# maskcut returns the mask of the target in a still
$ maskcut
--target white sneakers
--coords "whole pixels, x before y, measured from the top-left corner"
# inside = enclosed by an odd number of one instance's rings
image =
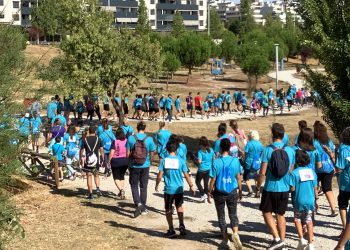
[[[310,245],[309,243],[305,249],[306,250],[315,250],[314,244],[312,243],[310,243]]]
[[[300,239],[298,245],[296,249],[299,250],[315,250],[315,247],[313,243],[308,244],[308,241],[302,238],[301,241]]]
[[[206,203],[208,197],[205,193],[202,197],[201,195],[200,202],[202,202]]]
[[[233,233],[232,236],[232,240],[235,246],[235,249],[238,250],[242,250],[243,248],[242,243],[241,243],[239,235],[237,233]]]

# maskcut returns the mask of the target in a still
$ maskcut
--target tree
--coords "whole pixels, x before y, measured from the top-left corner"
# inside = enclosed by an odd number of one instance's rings
[[[304,21],[303,32],[306,38],[306,45],[311,47],[313,51],[320,60],[325,69],[325,74],[316,72],[309,69],[307,80],[311,86],[319,95],[319,103],[324,114],[323,118],[331,127],[335,135],[339,137],[342,130],[350,124],[350,77],[349,73],[350,57],[350,46],[349,42],[350,24],[350,2],[339,0],[332,1],[320,0],[299,0],[300,8],[298,10]]]
[[[176,10],[173,16],[172,30],[171,34],[176,37],[178,37],[182,35],[186,30],[184,23],[183,18],[181,14],[178,10]]]
[[[148,15],[147,11],[148,11],[144,0],[139,0],[138,13],[138,19],[136,27],[136,32],[139,34],[143,35],[147,35],[151,32],[151,28],[149,22]]]
[[[228,28],[228,30],[236,35],[239,35],[240,34],[240,30],[241,22],[240,20],[236,18],[232,18],[229,23]]]
[[[240,19],[241,21],[239,33],[242,38],[247,32],[251,31],[257,27],[257,25],[255,22],[252,11],[251,7],[252,3],[252,0],[241,0]]]
[[[168,90],[169,79],[170,75],[174,74],[180,67],[181,66],[181,62],[180,61],[177,57],[177,56],[170,52],[166,52],[165,55],[165,57],[163,63],[163,67],[167,74],[167,85],[166,89]]]
[[[198,34],[192,32],[188,32],[184,34],[179,38],[179,53],[178,55],[182,65],[188,68],[188,75],[187,84],[189,80],[193,67],[197,66],[198,67],[202,65],[206,62],[210,55],[211,51],[210,52],[211,44],[204,37]]]
[[[225,30],[224,24],[223,23],[220,18],[216,9],[214,8],[210,8],[210,36],[214,39],[221,39]]]
[[[21,30],[15,27],[6,25],[0,25],[0,116],[0,177],[0,249],[5,248],[6,244],[18,234],[24,234],[24,231],[20,224],[19,217],[21,213],[9,199],[9,193],[5,190],[14,185],[14,181],[13,176],[19,173],[20,166],[17,157],[23,141],[20,137],[17,131],[13,129],[14,124],[17,120],[15,116],[22,107],[15,101],[20,95],[27,91],[22,90],[25,84],[21,79],[25,78],[27,71],[23,52],[25,48],[26,40],[24,35]]]
[[[220,45],[221,51],[221,57],[224,57],[227,62],[230,62],[234,57],[237,47],[237,42],[238,42],[236,37],[232,32],[226,31],[223,35],[222,41]]]

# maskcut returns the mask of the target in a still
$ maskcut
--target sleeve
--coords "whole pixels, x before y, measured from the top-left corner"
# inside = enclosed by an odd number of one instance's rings
[[[267,147],[263,150],[262,157],[262,163],[268,163],[269,157],[269,151],[270,149],[271,148]]]
[[[212,178],[216,178],[217,174],[216,172],[218,171],[216,171],[217,167],[217,161],[214,161],[214,163],[212,169],[210,171],[209,176]]]
[[[113,140],[111,144],[111,146],[110,150],[115,150],[115,141],[117,140]]]
[[[148,137],[150,138],[146,139],[150,142],[148,142],[149,147],[148,149],[150,153],[151,152],[152,152],[156,150],[155,144],[152,138]]]
[[[203,159],[202,154],[203,153],[199,150],[197,154],[197,156],[198,160],[202,160]]]
[[[214,152],[216,153],[220,152],[219,143],[220,145],[220,140],[216,140],[214,144]]]
[[[189,169],[188,168],[185,162],[181,161],[180,161],[182,165],[182,169],[181,167],[183,173],[187,173]]]
[[[321,157],[318,151],[316,149],[315,152],[315,161],[316,163],[321,162]]]
[[[290,179],[289,183],[290,181],[289,185],[290,183],[290,187],[295,187],[296,179],[296,177],[294,173],[293,172],[290,176],[289,181]]]
[[[248,142],[245,147],[244,153],[245,151],[246,155],[249,151],[250,147],[250,143]]]
[[[99,148],[103,147],[103,144],[100,138],[98,138],[97,148]]]
[[[165,159],[162,159],[159,166],[159,171],[164,171],[164,165]]]
[[[130,151],[132,147],[132,138],[134,138],[130,136],[127,141],[126,146],[127,150],[129,150]]]
[[[80,147],[80,149],[84,149],[85,147],[85,140],[81,140]]]

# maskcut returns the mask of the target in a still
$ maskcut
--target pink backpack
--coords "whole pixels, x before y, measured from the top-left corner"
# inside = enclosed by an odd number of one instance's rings
[[[126,154],[127,150],[126,148],[126,144],[127,140],[122,140],[124,141],[119,140],[115,140],[115,150],[113,156],[113,158],[123,158],[127,157]]]

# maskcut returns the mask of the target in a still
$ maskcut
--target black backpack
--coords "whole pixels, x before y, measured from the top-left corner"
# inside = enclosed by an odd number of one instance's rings
[[[270,160],[269,165],[269,169],[272,174],[275,178],[279,179],[283,177],[288,173],[289,169],[289,163],[290,163],[288,155],[286,151],[285,150],[285,145],[283,148],[279,148],[273,145],[269,145],[273,150]]]

